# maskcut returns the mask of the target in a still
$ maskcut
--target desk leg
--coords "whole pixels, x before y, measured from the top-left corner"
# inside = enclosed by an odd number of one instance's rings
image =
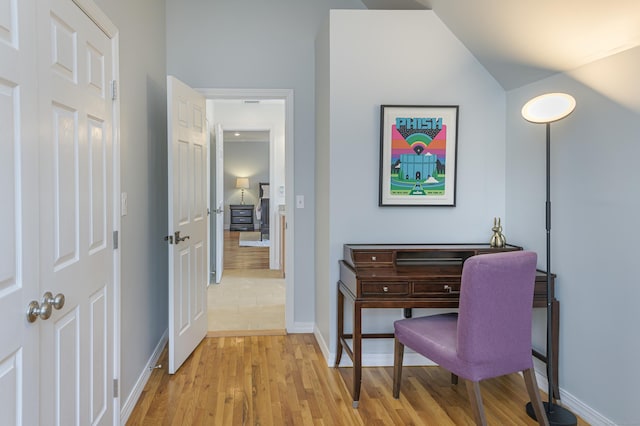
[[[336,357],[334,367],[339,367],[340,362],[343,350],[342,341],[344,334],[344,296],[340,289],[338,285],[337,304],[337,336]]]
[[[361,319],[362,309],[359,302],[354,302],[354,314],[353,337],[353,393],[352,391],[353,398],[353,402],[352,404],[353,408],[358,408],[361,384],[362,353],[362,328],[361,330],[362,323]]]
[[[559,329],[560,307],[559,301],[555,298],[552,302],[552,330],[553,350],[551,355],[553,363],[553,370],[552,372],[554,385],[553,394],[554,399],[560,399],[558,371],[559,353]]]

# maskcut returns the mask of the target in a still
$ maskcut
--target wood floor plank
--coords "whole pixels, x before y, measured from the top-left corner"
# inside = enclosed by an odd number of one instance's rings
[[[312,334],[296,334],[281,336],[222,337],[204,339],[175,375],[166,374],[167,357],[165,349],[159,362],[164,367],[153,371],[126,425],[173,425],[178,426],[219,425],[224,426],[247,425],[337,425],[342,426],[361,425],[458,425],[473,424],[473,417],[462,378],[459,385],[451,385],[449,372],[437,367],[404,367],[399,400],[392,398],[392,367],[364,367],[359,409],[352,409],[350,392],[352,368],[329,368]],[[523,411],[528,398],[523,378],[513,374],[499,378],[483,381],[481,386],[487,419],[490,425],[536,425]],[[579,419],[578,425],[585,426],[585,422]]]
[[[230,231],[224,230],[224,269],[269,269],[269,247],[262,247],[240,246],[239,239],[241,232],[237,231]],[[279,272],[280,271],[274,271],[274,273]]]

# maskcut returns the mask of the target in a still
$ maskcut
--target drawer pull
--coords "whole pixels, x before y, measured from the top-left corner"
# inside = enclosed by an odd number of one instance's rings
[[[458,294],[461,292],[459,291],[454,291],[452,287],[448,285],[444,285],[444,290],[451,294]]]
[[[372,256],[371,259],[372,261],[376,261],[377,259],[377,257],[376,256]]]
[[[389,287],[387,286],[383,286],[383,292],[385,292],[385,293],[389,291]]]

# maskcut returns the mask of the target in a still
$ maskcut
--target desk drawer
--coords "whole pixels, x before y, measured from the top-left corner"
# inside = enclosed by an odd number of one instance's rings
[[[458,297],[460,290],[460,281],[456,280],[435,280],[433,281],[419,281],[413,282],[413,288],[412,295],[417,296],[436,296],[440,297],[445,296]]]
[[[360,264],[389,264],[393,263],[393,253],[389,251],[362,251],[354,253],[354,261],[357,265]]]
[[[396,296],[401,295],[408,295],[409,291],[409,282],[362,282],[361,285],[362,292],[362,296],[385,296],[392,295]]]

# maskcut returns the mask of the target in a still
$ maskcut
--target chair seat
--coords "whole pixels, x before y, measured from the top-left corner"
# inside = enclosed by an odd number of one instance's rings
[[[548,426],[549,422],[543,408],[536,382],[531,349],[531,316],[537,257],[534,252],[520,251],[478,255],[467,259],[463,265],[459,310],[459,314],[451,313],[399,320],[394,322],[395,338],[393,396],[399,398],[404,349],[407,346],[465,380],[474,418],[477,425],[487,426],[487,422],[482,403],[479,381],[521,371],[538,421],[541,426]],[[457,378],[452,376],[452,382],[457,384]]]
[[[474,381],[478,381],[511,373],[515,371],[522,371],[533,367],[532,357],[530,352],[515,355],[511,353],[506,356],[497,358],[489,362],[471,364],[460,358],[457,353],[456,333],[458,314],[454,313],[443,314],[399,320],[394,323],[395,333],[396,338],[406,346],[421,354],[428,353],[430,360],[449,371],[463,378]]]

